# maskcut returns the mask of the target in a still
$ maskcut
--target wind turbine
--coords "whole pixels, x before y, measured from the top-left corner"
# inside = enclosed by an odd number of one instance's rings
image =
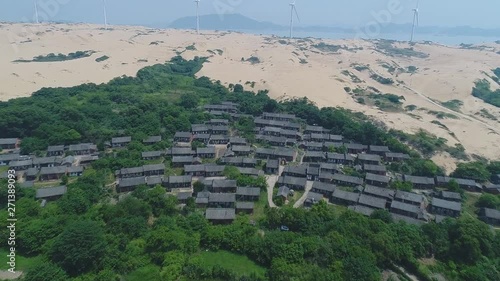
[[[289,4],[290,6],[291,11],[290,20],[290,40],[293,36],[293,27],[294,11],[298,21],[300,22],[300,19],[297,12],[295,4],[295,0],[294,2]]]
[[[104,18],[105,30],[109,29],[108,28],[107,17],[106,4],[106,0],[103,0],[103,12]]]
[[[39,24],[39,20],[38,9],[37,0],[34,1],[35,14],[35,18],[36,24]]]
[[[413,9],[413,19],[412,30],[410,42],[413,42],[415,27],[419,25],[419,1],[421,0],[417,0],[417,3],[416,8]]]
[[[194,1],[196,4],[196,31],[198,35],[200,32],[200,25],[199,12],[199,8],[200,0],[196,0]]]

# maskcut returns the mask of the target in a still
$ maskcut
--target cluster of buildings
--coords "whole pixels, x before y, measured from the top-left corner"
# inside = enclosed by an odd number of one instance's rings
[[[430,220],[440,221],[446,217],[458,217],[462,211],[462,199],[458,193],[448,192],[430,192],[439,187],[445,187],[451,180],[455,180],[461,188],[471,191],[483,191],[500,194],[500,174],[494,183],[483,186],[473,180],[444,177],[423,177],[408,175],[395,175],[387,171],[386,163],[406,161],[411,157],[407,154],[391,152],[387,146],[367,145],[351,142],[340,135],[336,135],[321,126],[303,125],[303,121],[290,114],[264,113],[258,117],[240,114],[236,103],[226,102],[216,105],[205,105],[204,110],[217,117],[202,124],[193,124],[189,132],[176,132],[173,138],[174,146],[165,150],[142,151],[142,159],[156,164],[125,168],[115,171],[117,192],[130,192],[140,186],[162,186],[175,195],[181,204],[193,200],[199,208],[206,208],[205,217],[215,223],[230,223],[238,213],[252,213],[261,191],[258,187],[238,186],[236,181],[224,178],[225,166],[235,166],[242,175],[257,177],[267,174],[277,176],[278,196],[287,199],[292,190],[305,190],[307,185],[312,183],[312,188],[307,194],[304,206],[309,207],[325,199],[331,203],[343,205],[356,212],[369,216],[376,210],[383,209],[389,211],[395,220],[403,220],[410,223],[420,224]],[[82,175],[85,167],[99,158],[97,146],[91,143],[49,146],[44,157],[26,156],[19,154],[20,139],[0,139],[0,166],[8,166],[16,171],[16,175],[25,182],[25,187],[33,186],[34,181],[58,181],[65,175],[72,177]],[[244,116],[254,118],[257,143],[253,145],[233,131],[227,118],[238,118]],[[37,189],[37,198],[43,200],[55,200],[67,191],[66,186]],[[388,189],[392,181],[409,182],[416,189],[430,190],[429,197],[417,193]],[[133,140],[129,135],[113,138],[104,145],[112,149],[126,148]],[[500,224],[499,211],[484,208],[478,217],[491,224]],[[141,141],[146,145],[151,146],[162,141],[162,136],[150,136]],[[168,175],[171,168],[182,169],[182,175]],[[196,182],[204,188],[195,192],[193,186]],[[346,166],[357,173],[344,173]],[[193,141],[203,145],[192,146]],[[284,168],[279,176],[280,166]]]

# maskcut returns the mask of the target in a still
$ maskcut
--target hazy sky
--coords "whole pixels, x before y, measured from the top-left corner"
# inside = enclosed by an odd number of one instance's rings
[[[296,4],[301,20],[301,25],[332,25],[363,26],[374,20],[375,14],[382,11],[389,12],[391,22],[398,23],[409,23],[412,19],[412,10],[416,4],[416,0],[296,0]],[[420,0],[420,25],[425,26],[431,25],[448,26],[500,27],[500,0]],[[108,22],[112,24],[137,24],[168,23],[180,17],[194,15],[195,11],[195,4],[193,0],[107,0]],[[239,13],[258,20],[271,22],[286,25],[289,19],[289,6],[290,0],[201,0],[200,7],[200,14],[227,13]],[[40,19],[48,19],[52,21],[65,21],[99,23],[103,23],[102,0],[38,0],[39,6]],[[34,15],[34,0],[0,0],[0,21],[33,21]],[[387,8],[391,5],[395,5],[393,9]]]

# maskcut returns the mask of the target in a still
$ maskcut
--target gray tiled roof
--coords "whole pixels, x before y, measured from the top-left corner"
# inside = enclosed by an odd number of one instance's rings
[[[354,184],[361,185],[363,184],[363,180],[364,179],[353,176],[349,176],[340,174],[333,174],[332,179],[333,180],[335,180],[349,183]]]
[[[209,197],[209,202],[220,203],[229,203],[236,202],[236,194],[234,193],[211,193]]]
[[[366,181],[373,181],[385,183],[389,183],[390,179],[390,177],[386,176],[373,174],[369,173],[366,173],[366,178],[365,176]]]
[[[236,209],[251,210],[255,209],[254,208],[254,202],[236,202]]]
[[[260,196],[260,188],[250,187],[237,187],[236,194],[239,196]]]
[[[398,190],[395,194],[395,199],[400,199],[406,201],[414,202],[416,203],[420,203],[424,201],[424,196],[419,194],[409,192]]]
[[[442,208],[460,212],[462,207],[461,208],[461,203],[452,201],[449,201],[437,198],[432,198],[432,202],[431,205],[438,208]]]
[[[170,184],[185,183],[191,183],[192,179],[192,176],[188,175],[190,176],[170,176],[168,177],[168,181]]]
[[[67,187],[65,186],[60,186],[56,187],[42,188],[36,190],[36,196],[34,196],[38,199],[42,198],[46,198],[56,196],[60,196],[66,193],[67,191]]]
[[[131,142],[131,137],[129,136],[123,136],[125,137],[120,137],[112,138],[112,139],[111,143],[115,144],[116,143],[126,143]]]
[[[420,208],[417,206],[397,201],[392,201],[391,205],[391,209],[395,209],[404,211],[416,214],[420,214],[421,212]]]
[[[376,208],[379,209],[385,209],[387,201],[384,199],[379,198],[371,196],[365,194],[361,194],[359,198],[359,204],[366,205],[370,207]]]
[[[371,208],[359,205],[355,205],[353,206],[349,206],[348,209],[366,216],[371,216],[371,214],[376,210]]]
[[[161,170],[165,170],[165,164],[162,163],[160,164],[144,165],[143,168],[144,172],[153,171]]]
[[[359,154],[358,156],[358,160],[365,161],[376,161],[380,162],[381,161],[381,157],[379,155],[371,154]]]
[[[316,182],[313,182],[312,189],[315,190],[321,190],[326,191],[332,193],[333,193],[336,187],[335,185],[321,182],[314,181]]]
[[[219,208],[208,208],[206,211],[206,219],[211,220],[231,220],[235,219],[236,215],[235,214],[235,209]]]
[[[0,145],[12,145],[17,143],[18,139],[16,138],[0,138]]]
[[[395,191],[390,189],[378,187],[370,185],[366,185],[363,192],[367,194],[370,194],[379,196],[384,197],[390,199],[394,198],[395,192]]]
[[[335,198],[352,202],[357,203],[359,198],[360,194],[346,191],[340,189],[336,189],[333,193],[332,198]]]
[[[135,177],[133,178],[126,178],[120,179],[118,185],[120,188],[125,187],[132,187],[141,185],[146,184],[146,180],[145,177]]]

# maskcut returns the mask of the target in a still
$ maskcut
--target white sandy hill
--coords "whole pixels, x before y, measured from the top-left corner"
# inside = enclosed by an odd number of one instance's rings
[[[499,86],[489,78],[493,69],[500,66],[500,45],[494,44],[464,48],[428,44],[387,43],[398,51],[409,48],[426,56],[399,56],[386,49],[387,42],[375,42],[358,40],[333,40],[299,39],[290,41],[248,34],[208,31],[200,36],[191,31],[173,30],[160,30],[128,26],[117,26],[110,30],[103,30],[101,26],[84,24],[72,25],[63,24],[51,25],[0,24],[0,85],[0,100],[29,95],[42,87],[72,86],[88,82],[101,83],[122,75],[135,75],[137,71],[145,66],[165,62],[180,52],[187,59],[197,56],[209,56],[209,61],[197,75],[221,81],[226,84],[255,82],[254,89],[268,89],[272,98],[295,97],[307,97],[319,106],[339,106],[366,113],[390,127],[413,133],[422,128],[439,137],[446,138],[451,146],[460,142],[469,154],[475,154],[492,159],[500,159],[500,126],[496,118],[500,118],[500,109],[471,96],[472,87],[477,79],[488,79],[494,88]],[[405,98],[403,106],[414,105],[418,108],[414,111],[384,112],[371,105],[361,105],[343,87],[364,89],[370,87],[384,93],[391,93]],[[97,52],[90,57],[68,61],[19,63],[13,61],[53,53],[67,53],[90,50]],[[438,103],[456,99],[462,101],[459,113],[449,110]],[[395,80],[394,85],[383,85],[371,78],[372,73]],[[443,154],[434,159],[449,169],[453,168],[449,155]],[[439,119],[427,111],[453,113],[458,119]],[[111,57],[101,63],[94,60],[104,55]],[[258,64],[245,61],[250,57],[258,57]],[[405,70],[411,65],[418,69],[413,74]],[[367,70],[354,70],[355,65],[366,66]],[[334,45],[341,46],[339,50],[327,49]],[[325,49],[314,47],[323,41]],[[345,71],[362,81],[348,77]],[[195,50],[185,49],[194,43]],[[390,72],[387,66],[395,68]],[[253,88],[247,83],[246,89]]]

